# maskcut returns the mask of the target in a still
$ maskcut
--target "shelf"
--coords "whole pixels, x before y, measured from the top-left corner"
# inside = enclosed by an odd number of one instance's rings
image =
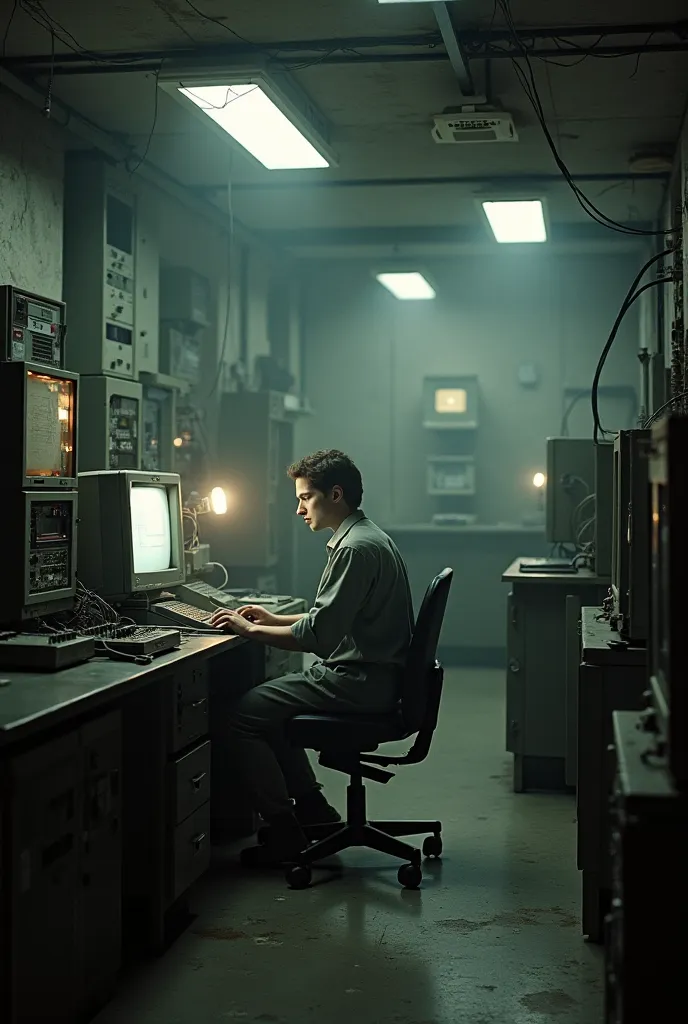
[[[475,461],[473,455],[454,455],[438,456],[427,456],[427,494],[431,496],[474,496],[476,492],[475,479]]]

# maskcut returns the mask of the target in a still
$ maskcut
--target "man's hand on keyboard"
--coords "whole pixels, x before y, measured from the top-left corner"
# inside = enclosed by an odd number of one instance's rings
[[[233,610],[225,609],[221,609],[214,612],[210,618],[210,625],[215,628],[221,629],[226,632],[239,636],[248,636],[251,629],[252,624],[249,620]]]
[[[279,618],[260,605],[251,605],[249,604],[241,607],[237,610],[238,614],[251,621],[259,625],[268,626],[273,626],[280,625]]]

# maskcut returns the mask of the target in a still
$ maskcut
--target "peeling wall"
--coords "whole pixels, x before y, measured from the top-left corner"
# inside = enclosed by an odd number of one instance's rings
[[[4,90],[0,90],[0,284],[15,284],[50,298],[62,298],[62,250],[64,142],[62,132],[31,107]]]

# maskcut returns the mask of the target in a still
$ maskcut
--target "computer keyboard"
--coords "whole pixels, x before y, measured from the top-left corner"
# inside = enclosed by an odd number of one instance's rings
[[[274,607],[292,602],[293,598],[287,595],[266,594],[245,590],[224,591],[202,581],[191,580],[174,588],[174,593],[177,598],[197,608],[210,612],[220,609],[236,610],[248,604],[257,604]]]
[[[150,613],[154,616],[174,624],[192,628],[211,628],[210,623],[212,612],[198,608],[186,602],[178,600],[163,600],[151,605]]]
[[[96,652],[106,654],[114,652],[134,656],[149,656],[163,653],[180,646],[181,636],[178,630],[164,627],[154,626],[104,624],[94,627],[90,627],[80,630],[80,634],[92,637],[95,641]]]
[[[247,590],[239,590],[231,589],[225,592],[233,599],[237,600],[239,607],[249,604],[257,604],[269,606],[280,605],[290,603],[294,600],[294,597],[289,595],[264,593]]]
[[[247,603],[245,598],[228,594],[213,586],[202,581],[191,580],[174,588],[176,597],[197,609],[212,612],[221,608],[235,610],[241,607]]]

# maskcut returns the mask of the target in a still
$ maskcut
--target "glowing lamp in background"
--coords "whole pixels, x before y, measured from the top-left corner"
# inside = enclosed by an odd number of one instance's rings
[[[218,515],[222,515],[227,512],[228,504],[227,496],[222,487],[215,487],[211,490],[210,499],[210,506],[213,512]]]

